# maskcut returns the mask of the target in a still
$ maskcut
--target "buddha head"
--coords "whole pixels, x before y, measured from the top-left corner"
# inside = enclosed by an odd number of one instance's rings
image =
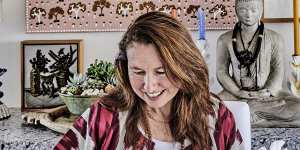
[[[236,0],[235,6],[236,8],[236,13],[239,21],[243,24],[247,26],[252,26],[258,24],[263,12],[263,0]]]

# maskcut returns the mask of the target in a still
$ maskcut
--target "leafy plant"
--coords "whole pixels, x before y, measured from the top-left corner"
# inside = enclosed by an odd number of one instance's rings
[[[88,67],[87,74],[88,77],[93,79],[103,81],[103,82],[105,85],[105,86],[109,84],[114,85],[116,84],[115,73],[115,69],[113,64],[109,62],[107,62],[100,60],[99,62],[96,58],[95,62]]]

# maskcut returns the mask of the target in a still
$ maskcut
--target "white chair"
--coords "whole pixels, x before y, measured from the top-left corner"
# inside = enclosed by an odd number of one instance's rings
[[[250,117],[250,113],[248,104],[244,102],[234,101],[224,101],[225,105],[233,114],[234,116],[236,125],[240,132],[242,137],[245,144],[245,149],[247,150],[251,150],[251,132]]]

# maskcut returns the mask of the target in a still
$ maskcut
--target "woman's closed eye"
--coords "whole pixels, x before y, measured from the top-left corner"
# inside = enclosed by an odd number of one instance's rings
[[[166,74],[165,71],[156,71],[156,74],[161,75],[165,75]]]
[[[134,74],[139,75],[145,75],[145,72],[143,71],[134,71]]]

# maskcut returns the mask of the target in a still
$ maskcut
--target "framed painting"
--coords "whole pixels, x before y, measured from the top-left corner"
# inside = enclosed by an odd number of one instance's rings
[[[39,110],[56,107],[64,104],[58,95],[60,88],[66,85],[69,78],[71,76],[75,73],[83,73],[83,40],[27,40],[21,42],[21,83],[22,87],[21,94],[22,99],[21,106],[22,111],[32,111]]]
[[[274,23],[278,23],[283,22],[281,23],[288,22],[293,22],[293,0],[263,0],[264,2],[264,6],[263,21],[265,22]],[[299,6],[298,7],[299,9]]]

